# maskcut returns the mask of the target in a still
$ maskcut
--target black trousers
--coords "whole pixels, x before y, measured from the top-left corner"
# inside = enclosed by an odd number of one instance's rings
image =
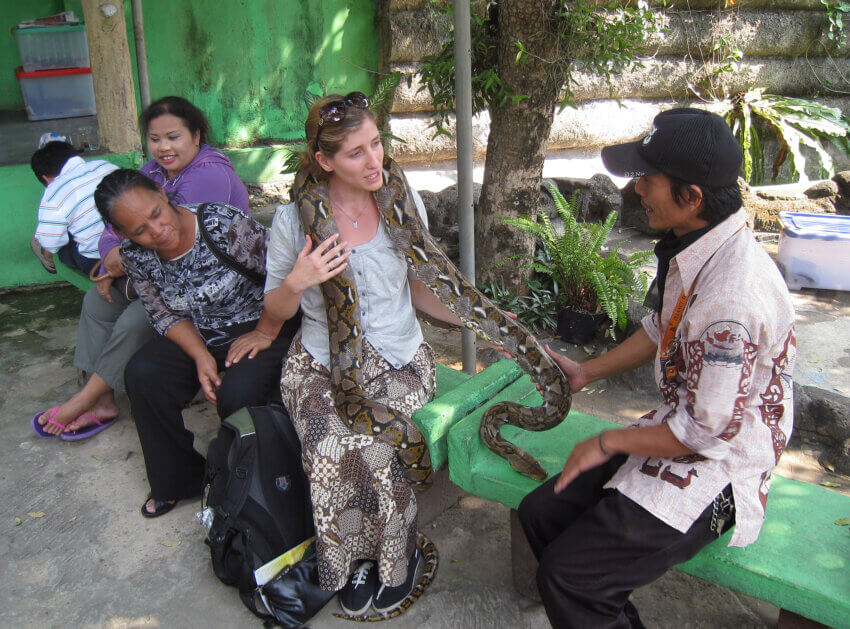
[[[561,493],[555,494],[553,489],[557,476],[551,479],[526,496],[519,507],[519,518],[531,547],[539,561],[537,584],[549,619],[553,627],[608,628],[642,627],[636,610],[628,599],[633,590],[657,580],[671,567],[691,558],[718,536],[710,529],[713,507],[711,503],[686,533],[682,533],[663,522],[617,491],[602,488],[627,458],[622,455],[613,458],[605,464],[580,475]]]
[[[79,270],[89,276],[92,269],[98,261],[98,259],[91,259],[86,257],[79,253],[76,243],[71,241],[58,250],[57,255],[61,262],[70,267]]]
[[[200,389],[195,362],[178,345],[164,337],[158,336],[142,347],[129,361],[124,373],[126,389],[141,444],[152,497],[158,500],[177,500],[201,495],[205,460],[193,447],[194,435],[184,425],[182,412]],[[222,377],[222,384],[216,392],[218,415],[223,419],[245,406],[261,405],[278,396],[282,364],[294,332],[293,325],[285,325],[271,346],[252,359],[245,358],[228,368]],[[255,328],[255,322],[230,327],[226,340],[208,346],[220,369],[224,369],[224,360],[231,343],[239,336]]]

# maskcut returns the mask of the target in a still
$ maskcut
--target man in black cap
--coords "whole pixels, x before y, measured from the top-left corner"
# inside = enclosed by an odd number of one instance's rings
[[[635,187],[652,227],[666,232],[655,248],[659,269],[650,296],[652,311],[633,335],[603,356],[579,364],[548,350],[570,380],[573,392],[594,381],[622,373],[652,361],[663,402],[628,429],[607,431],[574,446],[561,473],[526,496],[519,508],[520,522],[540,564],[536,580],[549,618],[554,627],[641,627],[637,611],[628,599],[632,591],[659,578],[669,568],[692,557],[734,522],[729,545],[744,546],[756,540],[763,521],[771,473],[791,435],[793,410],[791,374],[795,358],[794,313],[782,276],[748,229],[737,182],[743,154],[727,124],[717,115],[685,107],[658,114],[648,135],[640,141],[603,148],[603,163],[613,174],[637,178]]]

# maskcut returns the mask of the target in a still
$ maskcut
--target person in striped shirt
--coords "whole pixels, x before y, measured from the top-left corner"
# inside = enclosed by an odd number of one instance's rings
[[[105,226],[95,206],[93,196],[95,189],[103,177],[118,168],[113,164],[103,160],[85,161],[77,155],[76,149],[67,142],[56,141],[48,143],[33,154],[30,164],[38,180],[46,187],[38,209],[38,224],[34,237],[33,250],[47,270],[51,270],[46,262],[51,258],[39,249],[56,254],[64,264],[88,274],[99,259],[98,243]]]

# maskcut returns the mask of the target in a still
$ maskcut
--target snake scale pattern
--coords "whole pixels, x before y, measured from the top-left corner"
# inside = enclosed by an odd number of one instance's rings
[[[403,171],[392,159],[384,158],[382,188],[373,194],[395,249],[403,254],[410,269],[466,326],[491,343],[503,347],[538,386],[545,400],[540,407],[527,407],[511,402],[500,402],[489,408],[481,420],[480,437],[492,451],[506,459],[516,471],[540,481],[545,480],[547,473],[534,458],[501,436],[500,428],[507,423],[531,431],[547,430],[559,424],[570,410],[571,398],[568,381],[537,340],[527,329],[505,314],[466,280],[439,247],[421,221]],[[413,489],[422,490],[431,483],[431,468],[427,445],[414,423],[366,397],[359,381],[362,352],[358,297],[352,270],[348,268],[322,285],[328,320],[332,391],[339,414],[356,433],[374,435],[396,447]],[[295,180],[294,196],[305,231],[317,244],[337,232],[326,186],[302,171]]]
[[[400,615],[409,609],[413,604],[425,591],[433,581],[437,570],[439,557],[437,548],[423,533],[419,532],[417,538],[417,545],[422,556],[423,564],[423,573],[409,595],[400,603],[399,607],[390,612],[373,614],[368,616],[356,616],[335,612],[334,616],[344,619],[359,622],[376,622],[390,619]]]

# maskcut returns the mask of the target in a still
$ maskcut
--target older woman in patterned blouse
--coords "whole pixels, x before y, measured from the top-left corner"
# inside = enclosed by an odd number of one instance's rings
[[[95,192],[95,202],[105,221],[126,238],[121,248],[121,260],[139,295],[157,336],[132,357],[125,371],[126,388],[142,447],[151,494],[140,509],[144,517],[157,517],[172,509],[178,500],[200,495],[205,460],[193,447],[193,434],[184,427],[182,411],[201,387],[222,418],[244,406],[262,404],[272,397],[279,381],[282,362],[298,322],[289,322],[284,326],[266,316],[263,309],[263,287],[250,273],[264,275],[268,230],[235,207],[217,203],[177,206],[171,204],[161,187],[137,171],[122,168],[105,177]],[[237,263],[226,265],[218,258],[223,252]],[[204,206],[202,226],[195,211]],[[202,238],[201,227],[210,237]]]

